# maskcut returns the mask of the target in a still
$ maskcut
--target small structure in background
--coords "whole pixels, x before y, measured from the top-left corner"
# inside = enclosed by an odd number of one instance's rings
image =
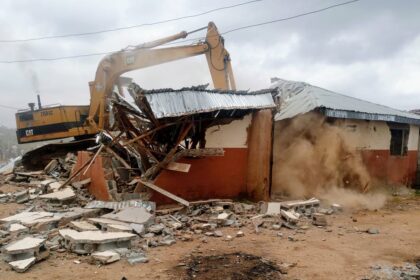
[[[391,184],[401,184],[409,186],[413,185],[415,181],[418,158],[420,115],[395,109],[363,100],[341,94],[302,82],[289,81],[276,78],[272,80],[272,86],[278,89],[279,93],[275,98],[278,107],[278,111],[274,118],[274,156],[283,152],[277,149],[281,140],[282,131],[295,119],[303,115],[314,114],[324,118],[329,125],[338,129],[345,140],[353,149],[359,151],[369,173],[372,177]],[[273,175],[283,168],[274,161],[272,171]],[[309,130],[311,125],[307,125],[305,129]],[[275,184],[275,177],[272,184]]]

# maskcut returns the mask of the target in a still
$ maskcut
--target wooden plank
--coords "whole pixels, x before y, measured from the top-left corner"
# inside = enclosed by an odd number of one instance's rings
[[[161,194],[166,196],[173,200],[178,202],[183,205],[188,207],[190,205],[189,202],[167,191],[157,186],[150,182],[144,181],[140,179],[138,179],[139,182],[153,190],[160,193]]]
[[[180,163],[174,162],[170,162],[164,169],[181,172],[188,173],[190,169],[191,165],[192,164]]]

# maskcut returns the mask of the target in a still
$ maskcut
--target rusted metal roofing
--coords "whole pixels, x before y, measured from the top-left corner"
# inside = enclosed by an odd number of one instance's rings
[[[278,88],[281,99],[280,111],[275,116],[276,121],[290,118],[315,110],[317,110],[329,117],[354,119],[373,120],[395,122],[420,125],[420,116],[409,112],[399,110],[378,104],[334,92],[302,82],[288,81],[279,79],[271,86]]]
[[[147,91],[143,92],[154,114],[157,119],[161,118],[174,117],[199,113],[210,112],[222,110],[235,110],[258,109],[275,108],[272,94],[277,92],[275,89],[270,89],[252,92],[242,91],[228,91],[208,90],[200,87],[194,88],[185,88],[178,90],[167,89]]]

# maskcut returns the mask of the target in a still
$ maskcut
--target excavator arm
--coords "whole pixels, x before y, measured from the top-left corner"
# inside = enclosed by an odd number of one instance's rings
[[[221,89],[235,89],[236,87],[230,62],[230,58],[229,54],[224,47],[224,40],[218,32],[217,28],[211,21],[207,27],[207,35],[205,40],[192,45],[162,48],[155,48],[181,38],[185,38],[190,33],[184,32],[155,41],[142,44],[130,50],[124,50],[109,55],[102,59],[97,69],[94,81],[89,83],[91,96],[91,102],[89,110],[89,115],[87,119],[88,125],[94,130],[106,128],[108,124],[108,113],[106,109],[107,100],[111,95],[115,85],[118,83],[118,79],[123,73],[164,63],[194,56],[205,54],[212,79],[214,88]]]

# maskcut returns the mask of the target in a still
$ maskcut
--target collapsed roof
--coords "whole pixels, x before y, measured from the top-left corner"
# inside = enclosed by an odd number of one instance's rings
[[[420,125],[420,115],[414,114],[356,98],[331,91],[306,83],[276,79],[271,87],[279,89],[278,90],[281,101],[279,112],[275,116],[275,121],[291,118],[315,110],[317,110],[326,116],[336,118],[371,120],[413,124]]]
[[[206,89],[206,86],[184,88],[177,90],[169,89],[147,90],[142,89],[137,91],[145,96],[156,119],[181,116],[202,113],[213,112],[221,110],[238,110],[275,108],[272,95],[276,91],[273,89],[269,89],[251,92],[245,91],[232,91],[212,90]]]

